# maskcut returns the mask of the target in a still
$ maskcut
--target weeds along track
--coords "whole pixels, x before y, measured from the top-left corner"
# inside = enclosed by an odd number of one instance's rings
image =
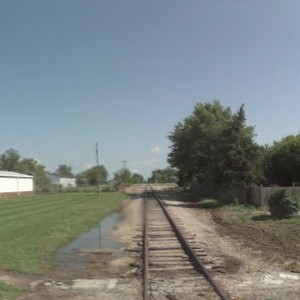
[[[205,251],[193,241],[194,237],[178,227],[175,223],[179,222],[172,219],[159,195],[153,190],[151,186],[147,186],[145,192],[143,214],[143,243],[142,258],[143,264],[142,268],[143,280],[143,299],[187,299],[191,300],[196,299],[231,299],[220,289],[206,269],[205,265],[201,262],[200,258],[206,256]]]

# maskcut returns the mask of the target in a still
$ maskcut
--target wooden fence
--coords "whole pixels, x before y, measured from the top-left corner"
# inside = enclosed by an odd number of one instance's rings
[[[234,190],[210,190],[197,182],[192,182],[191,189],[194,195],[210,197],[227,201],[238,199],[240,204],[248,204],[258,206],[268,206],[268,202],[272,193],[279,190],[284,189],[288,190],[292,194],[300,198],[300,187],[272,187],[254,186],[250,186],[242,187],[238,189]]]

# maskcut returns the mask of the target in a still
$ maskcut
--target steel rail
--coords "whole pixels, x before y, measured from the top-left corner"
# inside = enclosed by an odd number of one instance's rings
[[[149,266],[148,239],[148,216],[147,209],[148,205],[147,198],[147,186],[145,189],[145,196],[143,206],[143,267],[142,271],[143,275],[143,298],[144,300],[148,300],[149,298],[149,285],[148,270]]]
[[[191,262],[194,266],[196,270],[202,274],[211,285],[216,293],[219,295],[222,300],[229,300],[231,299],[219,286],[213,279],[201,261],[200,261],[190,245],[184,237],[180,230],[177,226],[173,220],[165,207],[159,194],[156,193],[150,185],[150,188],[153,194],[158,201],[165,215],[168,220],[185,252],[188,256]]]

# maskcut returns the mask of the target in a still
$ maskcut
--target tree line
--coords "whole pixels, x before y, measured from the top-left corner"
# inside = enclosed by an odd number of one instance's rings
[[[55,171],[51,173],[46,170],[46,167],[33,158],[22,157],[17,150],[10,148],[0,155],[0,170],[11,171],[22,173],[33,176],[34,178],[35,188],[38,190],[48,190],[51,185],[50,179],[47,174],[57,175],[59,177],[76,178],[76,182],[78,186],[95,186],[98,184],[106,184],[108,181],[109,174],[104,165],[93,166],[81,172],[74,174],[71,166],[64,164],[59,165]],[[131,184],[144,182],[144,179],[142,175],[134,173],[127,169],[122,169],[114,173],[113,180],[114,181],[121,184]]]
[[[254,139],[255,135],[254,127],[247,125],[244,104],[236,112],[232,112],[231,108],[222,106],[219,100],[205,103],[196,103],[192,114],[177,124],[169,136],[171,143],[171,150],[168,156],[168,161],[170,165],[178,170],[178,181],[179,185],[185,186],[196,180],[210,189],[228,189],[252,184],[277,185],[290,185],[300,183],[300,134],[286,136],[279,141],[275,141],[272,145],[258,145]]]
[[[149,183],[170,183],[177,182],[177,177],[178,173],[176,169],[174,168],[168,167],[164,169],[157,169],[152,171],[152,175],[148,180]]]
[[[45,189],[50,185],[50,181],[48,177],[47,178],[47,173],[45,167],[36,160],[32,158],[22,157],[17,150],[10,148],[0,155],[0,170],[11,171],[22,173],[33,176],[36,187],[40,189]]]

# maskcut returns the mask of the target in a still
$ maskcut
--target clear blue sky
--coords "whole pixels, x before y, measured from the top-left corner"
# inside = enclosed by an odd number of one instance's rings
[[[224,105],[236,110],[244,103],[249,125],[254,125],[258,143],[265,144],[299,132],[300,118],[300,1],[254,0],[250,1],[178,0],[106,0],[33,0],[0,0],[0,125],[1,131],[0,154],[12,146],[24,156],[36,158],[52,172],[60,164],[69,164],[76,173],[94,164],[95,160],[94,146],[97,140],[100,145],[100,163],[104,164],[111,175],[123,166],[122,161],[127,160],[128,169],[137,170],[147,177],[153,169],[166,167],[169,142],[167,136],[177,122],[190,115],[196,102],[207,102],[217,98]]]

